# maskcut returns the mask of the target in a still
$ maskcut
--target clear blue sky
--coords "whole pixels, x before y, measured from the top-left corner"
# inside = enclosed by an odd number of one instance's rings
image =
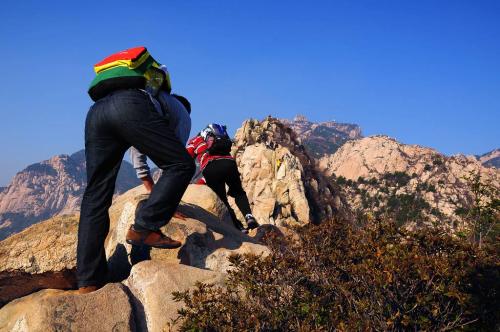
[[[463,0],[363,1],[148,1],[7,1],[2,2],[0,14],[0,64],[3,78],[0,82],[0,185],[6,185],[15,173],[30,164],[60,153],[72,153],[82,148],[84,119],[91,102],[86,91],[93,76],[92,65],[108,54],[137,45],[145,45],[158,60],[170,68],[174,90],[192,100],[194,131],[211,121],[227,123],[234,131],[247,117],[262,118],[269,114],[289,118],[300,112],[315,121],[334,120],[359,124],[366,135],[387,134],[403,142],[433,147],[447,154],[459,153],[480,154],[500,146],[500,1]]]

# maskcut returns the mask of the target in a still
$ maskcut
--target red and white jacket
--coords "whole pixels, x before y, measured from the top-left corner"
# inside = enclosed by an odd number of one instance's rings
[[[210,146],[211,140],[214,138],[209,138],[208,142],[205,141],[201,135],[199,135],[189,140],[186,148],[188,152],[194,159],[196,157],[202,171],[210,161],[220,159],[228,159],[235,160],[231,155],[211,155],[206,151]]]

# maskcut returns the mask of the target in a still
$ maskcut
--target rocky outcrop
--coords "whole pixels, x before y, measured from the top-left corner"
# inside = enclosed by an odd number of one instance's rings
[[[129,277],[125,283],[130,290],[135,308],[138,330],[142,331],[157,332],[168,331],[171,329],[175,330],[175,326],[174,321],[177,316],[177,310],[182,307],[182,303],[173,301],[172,292],[189,290],[198,282],[218,285],[222,287],[226,276],[222,273],[175,263],[158,262],[154,260],[140,263],[134,266]]]
[[[32,226],[19,233],[0,242],[0,306],[11,300],[44,288],[72,289],[75,285],[76,252],[78,216],[61,216]]]
[[[285,225],[303,225],[312,221],[317,222],[325,218],[330,218],[334,215],[348,215],[348,209],[336,191],[334,187],[330,185],[316,169],[314,160],[310,158],[293,130],[276,119],[270,117],[261,122],[256,120],[246,120],[235,136],[235,144],[232,152],[236,159],[243,181],[243,185],[252,206],[252,211],[260,223],[280,226]]]
[[[59,290],[45,290],[13,301],[0,310],[0,331],[22,332],[27,331],[114,331],[118,332],[135,331],[135,325],[131,302],[128,297],[126,288],[121,284],[114,284],[107,285],[98,291],[84,295],[78,295],[71,292]]]
[[[129,274],[131,265],[143,260],[151,259],[158,261],[178,263],[225,273],[230,267],[228,257],[232,254],[266,254],[268,249],[251,238],[237,230],[226,217],[227,211],[215,194],[207,186],[190,185],[185,194],[178,210],[185,218],[174,217],[167,225],[161,228],[164,233],[173,238],[183,241],[183,245],[179,249],[171,250],[153,249],[147,250],[140,250],[125,243],[125,236],[128,229],[134,220],[136,207],[139,202],[147,197],[141,187],[131,190],[117,199],[110,210],[111,228],[106,244],[106,252],[111,269],[115,273],[114,278],[120,280]],[[207,210],[199,206],[204,206]],[[195,204],[191,203],[192,199]]]
[[[161,230],[166,234],[183,242],[183,246],[176,250],[142,249],[128,245],[125,241],[125,233],[134,219],[137,203],[148,197],[142,187],[135,188],[117,198],[110,209],[110,231],[105,244],[111,280],[120,281],[127,278],[133,265],[146,260],[189,265],[222,273],[231,268],[227,257],[234,253],[242,254],[249,253],[259,255],[268,253],[267,247],[257,243],[259,241],[248,236],[235,229],[226,217],[227,211],[215,194],[206,186],[190,185],[178,209],[186,218],[174,218]],[[0,305],[40,289],[49,288],[69,289],[75,287],[76,248],[78,215],[56,217],[32,226],[19,233],[0,242]],[[255,234],[256,239],[263,235]]]
[[[8,187],[0,192],[0,240],[18,232],[35,223],[49,218],[56,215],[73,214],[79,211],[82,196],[85,188],[86,182],[85,155],[83,150],[71,155],[59,155],[45,161],[31,165],[16,175]],[[120,194],[141,183],[136,177],[134,170],[130,163],[123,161],[117,181],[116,192]]]
[[[500,168],[500,149],[496,149],[477,157],[479,161],[483,166],[488,167]]]
[[[398,208],[404,208],[405,202],[399,202],[398,197],[406,200],[411,205],[417,205],[418,209],[427,211],[422,216],[430,222],[438,222],[450,228],[456,228],[462,226],[462,221],[456,214],[456,209],[467,205],[472,201],[470,188],[465,177],[474,172],[481,174],[483,180],[498,188],[500,184],[500,172],[496,169],[483,167],[475,158],[458,155],[450,157],[445,156],[432,149],[414,145],[405,145],[385,136],[375,136],[347,142],[333,155],[324,157],[318,161],[318,167],[328,176],[336,175],[337,180],[347,179],[351,181],[344,185],[345,191],[351,205],[355,210],[369,212],[384,211],[385,203],[391,204]]]
[[[326,154],[332,154],[348,140],[357,139],[362,137],[361,129],[358,125],[346,123],[340,123],[333,121],[317,123],[311,122],[304,116],[298,115],[291,121],[284,119],[279,120],[288,126],[296,133],[307,150],[313,157],[318,158]]]

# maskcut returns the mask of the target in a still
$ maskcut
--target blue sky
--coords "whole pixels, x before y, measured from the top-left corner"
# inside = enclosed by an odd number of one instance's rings
[[[0,82],[0,185],[6,185],[15,173],[30,164],[57,154],[74,152],[82,148],[84,120],[91,101],[86,92],[93,75],[92,66],[108,54],[137,45],[145,45],[157,60],[169,66],[174,90],[187,96],[193,104],[193,126],[196,131],[209,122],[224,122],[234,131],[247,117],[262,118],[268,115],[290,118],[297,114],[303,114],[315,121],[335,120],[360,124],[365,135],[386,134],[403,142],[433,147],[444,153],[480,154],[500,146],[500,10],[500,1],[434,1],[384,1],[183,1],[167,1],[4,1],[0,13],[0,62],[3,78]]]

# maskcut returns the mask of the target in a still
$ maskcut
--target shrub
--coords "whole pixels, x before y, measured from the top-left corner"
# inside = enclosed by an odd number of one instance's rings
[[[406,185],[410,181],[411,177],[407,174],[404,172],[397,171],[393,173],[385,173],[383,177],[386,180],[388,184],[395,186],[401,187]]]
[[[499,265],[498,254],[493,247],[485,247],[481,250],[465,241],[460,241],[435,230],[423,230],[413,233],[398,229],[390,222],[377,223],[373,221],[364,230],[338,221],[329,221],[319,225],[306,226],[299,231],[297,242],[275,241],[271,244],[272,252],[268,257],[238,256],[230,257],[234,268],[229,274],[226,289],[200,283],[195,290],[175,293],[175,300],[184,302],[185,308],[179,311],[180,329],[184,331],[301,331],[420,330],[492,330],[499,327]]]

